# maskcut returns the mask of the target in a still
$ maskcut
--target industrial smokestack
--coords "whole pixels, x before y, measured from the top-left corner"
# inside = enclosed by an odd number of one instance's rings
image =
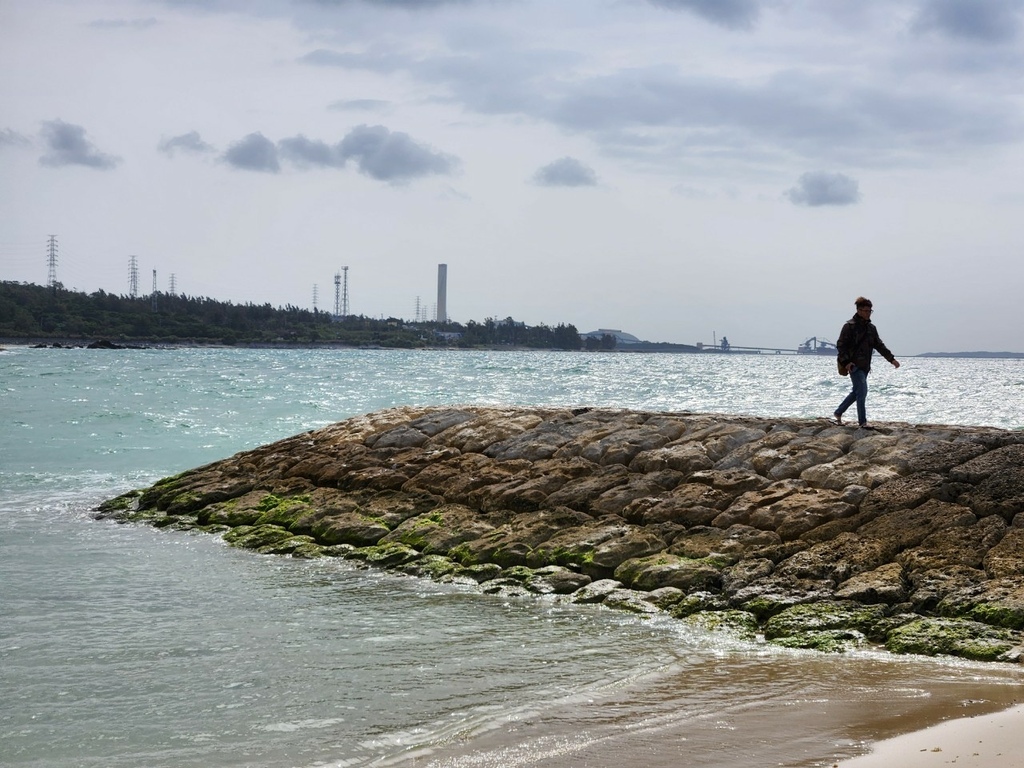
[[[446,300],[447,264],[438,264],[437,294],[436,317],[436,322],[441,323],[447,322]]]

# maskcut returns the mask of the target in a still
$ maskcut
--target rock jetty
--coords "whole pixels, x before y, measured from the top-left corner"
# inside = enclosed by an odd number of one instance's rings
[[[871,432],[813,420],[620,410],[523,407],[401,407],[350,419],[218,461],[107,501],[96,517],[221,533],[230,544],[268,554],[310,557],[333,556],[436,579],[474,582],[487,592],[557,595],[557,599],[606,605],[640,613],[666,612],[681,620],[791,647],[838,651],[873,643],[898,653],[951,654],[972,659],[1019,662],[1024,654],[1024,432],[992,428],[889,423]]]

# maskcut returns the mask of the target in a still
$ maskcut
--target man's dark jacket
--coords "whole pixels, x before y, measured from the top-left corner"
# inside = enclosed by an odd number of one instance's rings
[[[839,364],[845,365],[853,361],[857,368],[869,373],[873,349],[877,351],[892,364],[895,358],[879,337],[877,329],[870,320],[866,320],[855,314],[852,319],[846,322],[842,329],[837,343],[838,357]]]

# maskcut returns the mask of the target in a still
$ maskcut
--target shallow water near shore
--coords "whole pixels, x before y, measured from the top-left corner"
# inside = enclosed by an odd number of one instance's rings
[[[13,350],[0,354],[0,632],[0,764],[22,766],[539,766],[582,765],[820,766],[863,751],[863,741],[1022,700],[1024,673],[1018,666],[893,657],[873,652],[834,656],[782,650],[686,630],[678,623],[545,599],[484,596],[468,588],[358,569],[345,562],[265,557],[227,547],[218,538],[93,521],[88,512],[98,501],[174,473],[302,431],[388,406],[463,403],[553,404],[816,417],[830,412],[846,392],[829,357],[284,350]],[[882,365],[872,375],[869,412],[871,419],[1024,427],[1024,362],[909,359],[898,372]]]

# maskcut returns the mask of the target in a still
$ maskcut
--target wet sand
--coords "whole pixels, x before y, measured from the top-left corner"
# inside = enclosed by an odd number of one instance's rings
[[[974,766],[981,768],[1019,768],[1024,762],[1022,751],[1024,744],[1024,704],[1009,709],[989,714],[966,717],[944,722],[929,728],[882,741],[874,745],[870,754],[838,763],[839,768],[890,768],[897,765],[903,768],[936,768],[947,765]]]
[[[446,743],[414,751],[384,764],[406,768],[562,768],[567,765],[601,768],[642,765],[646,768],[784,766],[788,768],[931,768],[948,764],[984,766],[998,768],[1024,765],[1018,751],[1003,747],[1024,721],[1024,709],[1010,709],[1024,700],[1024,680],[1018,670],[1010,666],[982,669],[977,666],[846,659],[824,656],[766,658],[743,669],[705,659],[684,669],[589,698],[555,704],[544,702],[481,729],[464,729]]]

